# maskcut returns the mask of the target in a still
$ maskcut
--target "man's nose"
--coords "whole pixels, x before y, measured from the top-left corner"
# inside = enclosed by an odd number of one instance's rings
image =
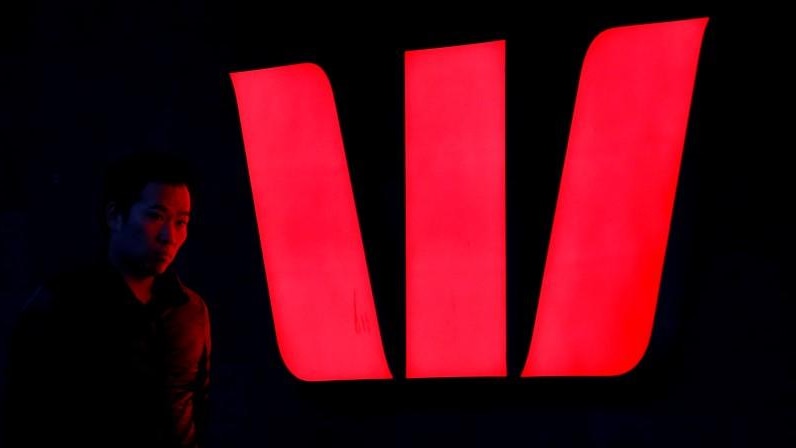
[[[157,235],[159,241],[163,243],[171,243],[175,241],[175,230],[174,224],[170,222],[166,222],[161,226]]]

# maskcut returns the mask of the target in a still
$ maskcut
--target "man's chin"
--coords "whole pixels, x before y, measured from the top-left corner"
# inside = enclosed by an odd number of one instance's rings
[[[165,263],[157,263],[154,268],[155,274],[158,275],[162,274],[167,270],[170,265],[171,264],[167,262]]]
[[[151,262],[144,265],[142,270],[145,275],[160,275],[164,273],[168,268],[171,262]]]

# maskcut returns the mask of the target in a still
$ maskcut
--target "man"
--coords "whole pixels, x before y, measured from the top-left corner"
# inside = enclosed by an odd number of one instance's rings
[[[187,237],[191,210],[191,181],[188,171],[178,159],[159,153],[140,153],[123,160],[109,171],[104,202],[107,231],[107,253],[94,263],[57,276],[38,289],[21,314],[9,347],[8,402],[6,409],[8,441],[10,446],[199,447],[204,434],[210,360],[210,324],[206,304],[197,293],[183,284],[171,265]]]

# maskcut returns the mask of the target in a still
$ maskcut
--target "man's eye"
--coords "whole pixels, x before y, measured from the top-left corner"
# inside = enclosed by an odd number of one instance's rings
[[[180,227],[184,227],[187,226],[188,222],[187,220],[179,220],[175,223]]]
[[[159,213],[155,212],[147,212],[146,215],[147,218],[160,221],[164,219],[163,217],[164,216]]]

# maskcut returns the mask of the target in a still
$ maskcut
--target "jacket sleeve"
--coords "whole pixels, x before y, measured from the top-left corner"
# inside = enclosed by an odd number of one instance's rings
[[[200,447],[206,446],[208,442],[209,412],[210,414],[209,403],[210,380],[211,364],[211,334],[209,313],[205,304],[204,311],[203,352],[199,362],[196,386],[196,391],[194,395],[194,418],[197,434],[197,438]]]
[[[190,294],[191,299],[190,304],[184,307],[180,316],[171,327],[170,346],[171,358],[168,363],[171,367],[168,382],[169,398],[176,446],[183,448],[203,448],[207,443],[208,411],[208,401],[210,381],[210,327],[209,314],[203,300],[197,294]]]

